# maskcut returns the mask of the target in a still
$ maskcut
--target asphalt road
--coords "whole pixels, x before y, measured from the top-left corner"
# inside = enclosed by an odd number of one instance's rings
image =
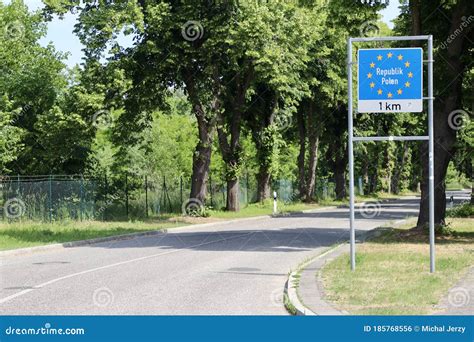
[[[288,272],[306,258],[319,254],[335,243],[348,239],[348,209],[327,209],[314,212],[274,218],[259,218],[194,227],[176,228],[159,235],[23,255],[2,257],[0,268],[1,283],[0,300],[0,314],[67,315],[125,314],[134,315],[158,314],[175,315],[211,314],[272,315],[286,314],[282,301],[282,293]],[[358,233],[386,224],[395,222],[417,214],[419,199],[412,198],[382,204],[380,208],[374,207],[362,216],[360,210],[356,216],[356,228]]]

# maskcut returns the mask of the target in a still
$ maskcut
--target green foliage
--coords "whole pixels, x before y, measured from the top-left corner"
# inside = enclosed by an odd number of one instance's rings
[[[377,26],[379,35],[392,35],[391,30],[378,19],[379,5],[369,6],[360,2],[343,0],[239,2],[229,1],[168,1],[142,0],[120,1],[72,0],[44,0],[45,8],[41,12],[29,13],[22,0],[14,0],[8,5],[0,4],[0,26],[5,37],[0,45],[0,131],[0,173],[85,173],[100,178],[108,174],[111,188],[122,196],[126,174],[130,189],[142,189],[145,174],[154,182],[163,179],[192,179],[193,163],[209,157],[201,150],[211,146],[210,175],[214,186],[246,176],[253,187],[257,174],[270,174],[273,179],[300,180],[297,159],[301,147],[307,166],[311,150],[318,147],[316,187],[321,187],[325,180],[338,178],[344,188],[347,176],[347,88],[346,59],[347,37],[364,35],[367,24]],[[355,174],[363,177],[368,193],[384,190],[398,182],[398,189],[415,188],[420,179],[421,158],[418,145],[389,142],[355,144]],[[41,47],[38,41],[46,35],[46,22],[71,10],[79,12],[75,32],[85,46],[86,62],[81,69],[65,70],[64,56],[52,46]],[[356,114],[355,135],[425,135],[426,115]],[[467,116],[463,127],[455,132],[457,136],[456,151],[447,173],[447,182],[453,184],[471,177],[474,142],[472,113],[463,109]],[[422,24],[435,36],[436,53],[445,56],[440,39],[445,36],[450,23],[441,19],[452,10],[454,3],[423,2],[422,9],[427,13],[437,5],[440,9]],[[473,69],[468,67],[463,74],[461,108],[469,108],[472,101]],[[393,35],[410,32],[410,11],[405,1]],[[450,81],[444,68],[435,63],[438,91]],[[122,33],[133,37],[133,45],[124,49],[116,39]],[[387,44],[369,42],[359,47],[375,47]],[[304,137],[296,126],[302,116]],[[462,59],[472,58],[470,49]]]
[[[46,27],[40,13],[29,13],[24,1],[14,0],[8,5],[0,4],[0,24],[4,36],[0,45],[0,59],[2,63],[2,71],[0,75],[0,87],[3,96],[0,101],[1,127],[5,134],[1,139],[0,149],[4,151],[0,164],[0,170],[28,174],[63,173],[78,173],[83,171],[88,152],[88,145],[93,135],[89,118],[94,113],[91,102],[96,102],[97,94],[88,95],[79,85],[68,86],[64,70],[64,55],[56,51],[52,45],[45,47],[40,46],[39,41],[46,34]]]
[[[474,217],[474,205],[470,203],[465,203],[463,204],[447,210],[446,215],[448,217],[470,218]]]
[[[11,103],[5,95],[0,98],[0,172],[3,173],[11,171],[7,165],[16,160],[23,146],[21,142],[23,133],[22,129],[14,125],[16,119],[20,113],[12,111]]]

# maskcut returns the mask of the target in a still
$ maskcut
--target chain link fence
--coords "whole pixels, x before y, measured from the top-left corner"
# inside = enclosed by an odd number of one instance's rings
[[[163,177],[132,177],[127,175],[111,178],[104,177],[100,179],[90,178],[80,175],[46,175],[42,176],[4,176],[0,177],[1,218],[3,222],[9,222],[21,220],[52,222],[91,220],[113,221],[154,217],[169,214],[180,214],[183,210],[183,205],[188,199],[191,186],[190,182],[182,177],[171,178]],[[227,192],[225,183],[216,181],[210,177],[208,184],[208,193],[205,206],[219,210],[225,208]],[[257,183],[255,178],[245,175],[240,179],[239,190],[239,197],[241,209],[257,200]],[[276,191],[280,200],[286,203],[291,203],[298,199],[297,187],[291,180],[275,180],[272,184],[272,191]],[[335,198],[334,184],[327,180],[320,180],[316,189],[316,198],[325,199]]]

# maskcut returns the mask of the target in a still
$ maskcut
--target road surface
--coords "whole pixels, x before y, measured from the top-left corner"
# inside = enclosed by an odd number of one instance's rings
[[[340,208],[273,218],[257,218],[236,222],[219,223],[209,226],[176,228],[159,235],[14,256],[3,256],[0,268],[1,283],[0,304],[0,314],[47,315],[94,315],[98,314],[133,315],[183,315],[206,314],[273,315],[286,314],[282,301],[282,291],[289,271],[305,259],[320,253],[334,244],[348,239],[348,210]],[[356,228],[358,233],[417,214],[419,199],[412,198],[382,204],[380,208],[356,215]]]

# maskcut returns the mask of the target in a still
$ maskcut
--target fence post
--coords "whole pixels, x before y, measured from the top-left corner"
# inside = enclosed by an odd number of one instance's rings
[[[182,205],[183,202],[183,183],[182,174],[180,177],[180,201]]]
[[[247,171],[246,176],[246,204],[248,205],[250,203],[249,192],[249,175]]]
[[[106,212],[107,210],[108,202],[108,186],[107,173],[106,171],[104,178],[105,183],[105,187],[104,200],[103,220],[104,222],[107,218]]]
[[[49,195],[48,200],[49,216],[49,220],[51,224],[52,222],[52,175],[49,175]]]
[[[83,175],[81,175],[80,186],[80,221],[84,220],[83,219]]]
[[[210,199],[211,207],[214,207],[213,192],[212,180],[212,176],[213,175],[209,174],[210,191]]]
[[[364,195],[363,184],[362,177],[359,177],[358,179],[359,195],[362,196]]]
[[[126,217],[128,221],[129,211],[129,205],[128,188],[128,174],[126,171],[125,176],[125,188],[126,204],[125,202],[126,208]]]
[[[223,204],[226,208],[226,184],[222,184],[222,194],[223,200]]]
[[[147,189],[148,191],[147,175],[145,175],[145,211],[147,219],[148,217],[148,193]]]

